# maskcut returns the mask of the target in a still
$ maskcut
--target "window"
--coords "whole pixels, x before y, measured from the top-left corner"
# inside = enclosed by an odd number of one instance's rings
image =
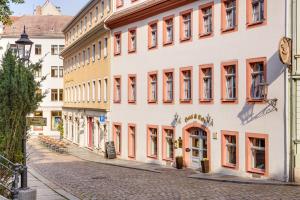
[[[163,44],[166,45],[173,44],[174,38],[174,16],[168,16],[170,17],[165,17],[163,23]]]
[[[212,64],[209,64],[205,65],[200,65],[199,72],[199,92],[200,102],[204,102],[202,103],[208,102],[212,102],[213,98],[213,66]]]
[[[192,68],[190,67],[185,67],[180,69],[180,102],[183,103],[192,103]]]
[[[104,102],[107,102],[107,98],[108,94],[107,95],[108,89],[108,80],[106,77],[104,80],[104,95],[103,99],[104,97]]]
[[[192,10],[188,10],[180,13],[180,41],[187,41],[191,40],[192,36]]]
[[[107,0],[107,14],[110,10],[111,6],[111,0]]]
[[[40,78],[42,75],[42,67],[37,68],[34,72],[34,77],[36,78]]]
[[[251,101],[255,102],[256,101],[263,101],[266,97],[267,99],[265,92],[268,86],[267,87],[266,74],[266,58],[255,58],[253,59],[247,59],[247,98],[248,102]]]
[[[115,33],[114,36],[114,55],[117,56],[115,55],[120,55],[121,53],[121,33],[119,32],[117,33]]]
[[[135,158],[136,146],[135,138],[136,128],[135,124],[128,124],[128,157],[133,158]]]
[[[40,44],[36,44],[35,47],[35,55],[41,55],[42,53],[42,46]]]
[[[80,33],[84,32],[83,31],[83,21],[81,19],[80,26]]]
[[[91,56],[90,48],[88,48],[87,51],[87,57],[86,55],[87,59],[87,64],[91,63],[90,62]]]
[[[58,67],[56,66],[52,66],[51,69],[51,77],[58,77]]]
[[[92,61],[95,62],[96,46],[97,45],[93,44],[92,49]]]
[[[222,166],[226,167],[233,168],[237,169],[239,164],[238,143],[239,145],[238,136],[238,132],[228,131],[221,131],[221,138],[222,150],[221,154],[222,162]]]
[[[147,155],[152,158],[157,159],[158,155],[158,126],[148,125],[147,130],[147,139],[148,137],[147,146]]]
[[[98,5],[95,10],[95,21],[96,23],[98,21],[99,13]]]
[[[128,80],[128,102],[131,103],[135,103],[136,101],[136,75],[129,75]]]
[[[63,101],[63,95],[64,97],[63,93],[64,95],[63,90],[63,89],[59,89],[59,101]]]
[[[82,101],[85,102],[85,97],[86,97],[85,93],[86,89],[86,85],[87,84],[83,83],[82,92]]]
[[[101,100],[101,80],[98,80],[98,92],[97,90],[98,98],[98,102],[102,101]]]
[[[104,15],[104,0],[101,0],[101,19]]]
[[[59,45],[59,51],[62,52],[64,50],[65,46],[66,45]]]
[[[114,143],[117,156],[118,155],[122,154],[121,153],[121,124],[117,123],[113,123],[113,135]]]
[[[249,172],[261,174],[265,175],[268,174],[268,147],[269,143],[268,136],[267,134],[246,133],[246,170]]]
[[[90,16],[89,25],[91,28],[92,24],[92,21],[93,15],[91,11],[90,14],[89,13]]]
[[[157,72],[149,72],[148,75],[148,103],[157,103],[158,86],[157,77],[158,79]]]
[[[164,103],[173,103],[174,97],[174,70],[164,70],[163,84],[163,97]]]
[[[121,77],[119,76],[115,76],[114,79],[114,103],[120,103],[121,101]]]
[[[164,127],[162,128],[163,134],[163,147],[162,151],[163,157],[164,160],[173,161],[174,157],[174,128],[172,127]]]
[[[86,32],[87,26],[87,16],[85,16],[84,21],[84,29]]]
[[[104,38],[104,56],[106,59],[107,55],[107,51],[108,43],[108,39],[106,38]]]
[[[64,75],[64,71],[63,66],[60,66],[59,71],[59,76],[61,79]]]
[[[158,47],[157,46],[157,44],[158,34],[157,36],[158,30],[157,30],[158,28],[157,21],[155,21],[150,23],[149,22],[148,31],[148,47],[149,49],[154,48]]]
[[[136,30],[134,27],[133,29],[129,29],[128,32],[128,51],[129,53],[136,52],[137,41],[135,40],[137,40],[136,35]]]
[[[58,101],[58,90],[56,89],[51,89],[51,101]]]
[[[90,83],[89,81],[87,84],[87,102],[91,101],[90,100],[90,92],[91,88]]]
[[[250,27],[255,25],[266,24],[267,11],[266,4],[266,0],[247,0],[247,26]]]
[[[221,28],[222,32],[231,31],[236,31],[237,29],[238,21],[237,10],[237,1],[235,0],[222,0],[222,6],[221,4],[222,9],[221,16],[222,17],[221,22]]]
[[[58,55],[58,45],[51,45],[51,55]]]
[[[93,81],[92,84],[92,101],[95,101],[96,99],[95,94],[96,96],[96,81]]]
[[[116,0],[116,7],[118,8],[123,6],[123,0]]]
[[[99,41],[98,44],[98,60],[101,59],[101,47],[102,49],[101,41]]]
[[[81,102],[81,85],[78,85],[78,90],[77,95],[78,93],[77,98],[77,102]]]
[[[84,49],[82,52],[82,53],[83,67],[85,65],[86,61],[86,53]]]
[[[221,98],[223,103],[237,103],[238,97],[238,72],[237,68],[238,62],[236,61],[231,61],[233,62],[228,62],[222,63],[221,72],[222,73],[221,78],[221,84],[222,82],[221,89],[221,93],[222,97]]]
[[[200,6],[199,9],[199,23],[200,21],[199,28],[199,36],[202,37],[212,35],[213,31],[213,8],[214,2],[206,4]]]

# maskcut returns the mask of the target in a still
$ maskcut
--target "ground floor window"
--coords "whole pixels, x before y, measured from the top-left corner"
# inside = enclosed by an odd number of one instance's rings
[[[116,154],[120,155],[121,153],[121,124],[114,124],[113,126],[114,142],[115,146]]]
[[[172,127],[163,127],[163,159],[168,160],[173,160],[174,158],[174,128]]]
[[[264,134],[255,134],[247,133],[246,136],[246,148],[247,156],[246,154],[247,164],[247,171],[255,173],[266,174],[268,170],[268,135]]]
[[[60,111],[51,111],[51,130],[56,131],[58,126],[60,123],[62,119],[62,112]]]
[[[135,152],[136,148],[135,137],[136,130],[135,125],[131,124],[129,124],[128,127],[128,157],[133,158],[135,158]]]
[[[224,167],[237,168],[238,166],[238,134],[237,132],[229,131],[222,131],[222,164]]]
[[[148,143],[148,157],[151,157],[157,159],[158,155],[158,126],[154,126],[150,125],[152,126],[148,126],[147,131],[148,138],[147,141],[148,139],[147,145]]]

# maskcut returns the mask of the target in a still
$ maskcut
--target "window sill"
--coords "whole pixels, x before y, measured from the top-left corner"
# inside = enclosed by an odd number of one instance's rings
[[[136,53],[136,49],[130,49],[132,50],[128,50],[128,52],[129,54]]]
[[[173,104],[175,102],[172,100],[164,100],[163,103],[166,104]]]
[[[115,99],[114,102],[116,104],[120,104],[121,102],[121,100],[116,101]]]
[[[249,104],[264,104],[265,103],[265,99],[252,99],[248,98],[247,101]]]
[[[192,37],[188,37],[190,38],[181,38],[180,40],[181,44],[183,42],[187,42],[192,41]]]
[[[164,161],[174,162],[174,159],[172,158],[163,158]]]
[[[213,103],[213,99],[199,99],[200,104],[201,103],[205,103],[210,104],[208,103]]]
[[[249,169],[248,168],[247,172],[252,173],[264,175],[266,175],[266,171],[264,170],[253,168]]]
[[[213,32],[209,32],[211,33],[200,33],[199,36],[200,39],[211,37],[213,36]]]
[[[148,46],[148,50],[153,50],[157,48],[157,44],[156,46]]]
[[[120,56],[122,54],[120,52],[116,52],[115,51],[114,56]]]
[[[222,103],[224,104],[228,103],[229,104],[237,104],[238,103],[238,99],[221,99]]]
[[[128,158],[133,159],[135,159],[135,156],[128,155]]]
[[[237,171],[238,167],[237,165],[230,164],[228,163],[224,164],[223,162],[222,166],[226,168],[235,169],[236,169]]]
[[[164,41],[163,46],[170,46],[174,44],[174,41],[170,42],[165,42]]]
[[[157,100],[148,100],[148,104],[157,104]]]
[[[266,20],[264,18],[264,20],[256,22],[249,22],[246,24],[247,28],[251,28],[264,25],[266,24]]]
[[[157,155],[149,155],[146,157],[153,159],[158,159]]]
[[[192,99],[181,99],[180,102],[182,104],[192,104]]]
[[[136,100],[128,100],[128,103],[131,104],[136,104]]]
[[[223,33],[229,33],[234,32],[238,30],[238,27],[236,26],[232,28],[225,28],[227,29],[222,28],[221,31]]]

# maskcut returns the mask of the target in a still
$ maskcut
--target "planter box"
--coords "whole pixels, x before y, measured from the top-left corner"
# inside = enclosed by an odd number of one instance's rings
[[[183,157],[179,156],[180,157],[176,157],[176,168],[178,169],[182,169],[183,167]]]

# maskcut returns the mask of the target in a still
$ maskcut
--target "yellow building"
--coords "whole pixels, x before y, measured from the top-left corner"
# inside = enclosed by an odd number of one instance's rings
[[[107,140],[108,134],[107,130],[108,125],[107,116],[109,112],[110,104],[110,51],[110,31],[105,28],[104,21],[111,12],[111,0],[91,0],[85,7],[81,9],[77,15],[73,19],[63,30],[66,42],[65,48],[61,54],[64,59],[64,104],[63,108],[64,130],[64,137],[69,140],[83,147],[86,147],[100,152],[104,152],[104,145]]]

